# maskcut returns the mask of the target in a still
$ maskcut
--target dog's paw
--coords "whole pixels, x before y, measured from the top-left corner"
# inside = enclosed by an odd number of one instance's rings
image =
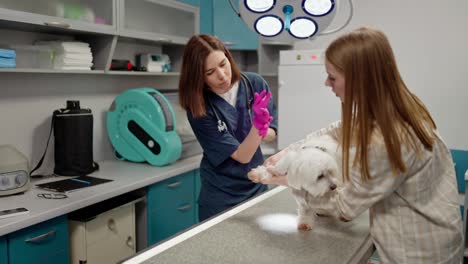
[[[258,166],[250,171],[247,176],[253,182],[257,183],[264,179],[271,177],[270,173],[268,172],[266,167],[262,166]]]
[[[297,227],[299,229],[297,230],[304,231],[309,231],[313,228],[312,227],[310,224],[304,223],[299,223]]]
[[[303,214],[299,213],[298,218],[298,226],[297,224],[298,230],[304,231],[308,231],[312,229],[314,222],[314,217],[313,215]]]

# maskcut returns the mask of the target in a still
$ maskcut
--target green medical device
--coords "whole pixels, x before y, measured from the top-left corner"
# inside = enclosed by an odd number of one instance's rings
[[[163,166],[174,162],[180,158],[182,150],[182,143],[180,138],[176,131],[176,121],[174,112],[168,100],[163,94],[152,88],[148,88],[144,87],[127,90],[116,97],[107,114],[107,129],[109,138],[114,149],[117,158],[123,160],[128,160],[134,162],[147,162],[152,165],[157,166]]]

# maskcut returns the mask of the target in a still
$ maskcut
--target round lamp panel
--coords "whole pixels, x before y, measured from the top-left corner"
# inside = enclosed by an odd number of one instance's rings
[[[334,7],[334,0],[303,0],[302,7],[305,13],[312,16],[322,16],[326,15],[332,11]]]
[[[254,27],[257,32],[261,35],[265,37],[273,37],[279,34],[280,34],[283,29],[283,22],[279,17],[271,15],[266,15],[261,17],[254,23]]]
[[[311,39],[319,35],[329,27],[337,12],[338,3],[343,0],[268,0],[238,0],[239,11],[241,18],[251,30],[259,35],[259,39],[264,43],[269,43],[290,45],[296,41]],[[289,13],[284,11],[286,10],[293,10]]]
[[[269,11],[275,6],[276,0],[244,0],[244,3],[247,9],[255,13],[264,13]]]
[[[316,33],[318,28],[316,22],[313,20],[309,18],[305,17],[300,17],[293,19],[291,22],[289,33],[294,37],[300,39],[304,39],[308,38],[312,36]]]

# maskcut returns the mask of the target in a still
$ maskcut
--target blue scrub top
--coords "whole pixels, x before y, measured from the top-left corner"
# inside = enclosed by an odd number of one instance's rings
[[[206,109],[207,115],[196,119],[188,112],[187,116],[192,128],[204,152],[200,167],[201,187],[198,203],[203,206],[225,209],[238,204],[267,189],[265,185],[253,183],[247,178],[247,174],[251,169],[263,164],[263,156],[259,147],[248,165],[240,163],[230,157],[237,149],[242,141],[246,138],[252,126],[246,99],[246,95],[251,106],[253,102],[253,93],[265,90],[270,90],[266,82],[260,75],[253,73],[245,73],[253,88],[248,88],[248,82],[240,81],[235,108],[221,97],[209,90],[205,91]],[[269,126],[277,131],[277,112],[272,98],[268,106],[270,114],[274,118]],[[207,100],[210,100],[218,115],[226,124],[229,130],[221,132],[218,129],[218,120]]]

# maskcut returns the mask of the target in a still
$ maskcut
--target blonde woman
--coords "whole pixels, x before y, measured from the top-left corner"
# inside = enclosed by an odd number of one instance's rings
[[[317,201],[322,209],[337,212],[342,220],[351,220],[369,208],[370,213],[371,235],[383,263],[462,263],[462,227],[454,166],[449,150],[438,133],[436,125],[429,112],[420,99],[410,92],[400,76],[392,49],[386,36],[381,31],[370,28],[360,28],[333,41],[325,51],[327,76],[326,84],[342,102],[342,120],[313,134],[331,134],[342,146],[342,171],[345,184],[329,199]],[[262,183],[287,185],[286,175],[276,175],[271,179]],[[287,148],[266,161],[265,165],[275,164],[287,150]]]

